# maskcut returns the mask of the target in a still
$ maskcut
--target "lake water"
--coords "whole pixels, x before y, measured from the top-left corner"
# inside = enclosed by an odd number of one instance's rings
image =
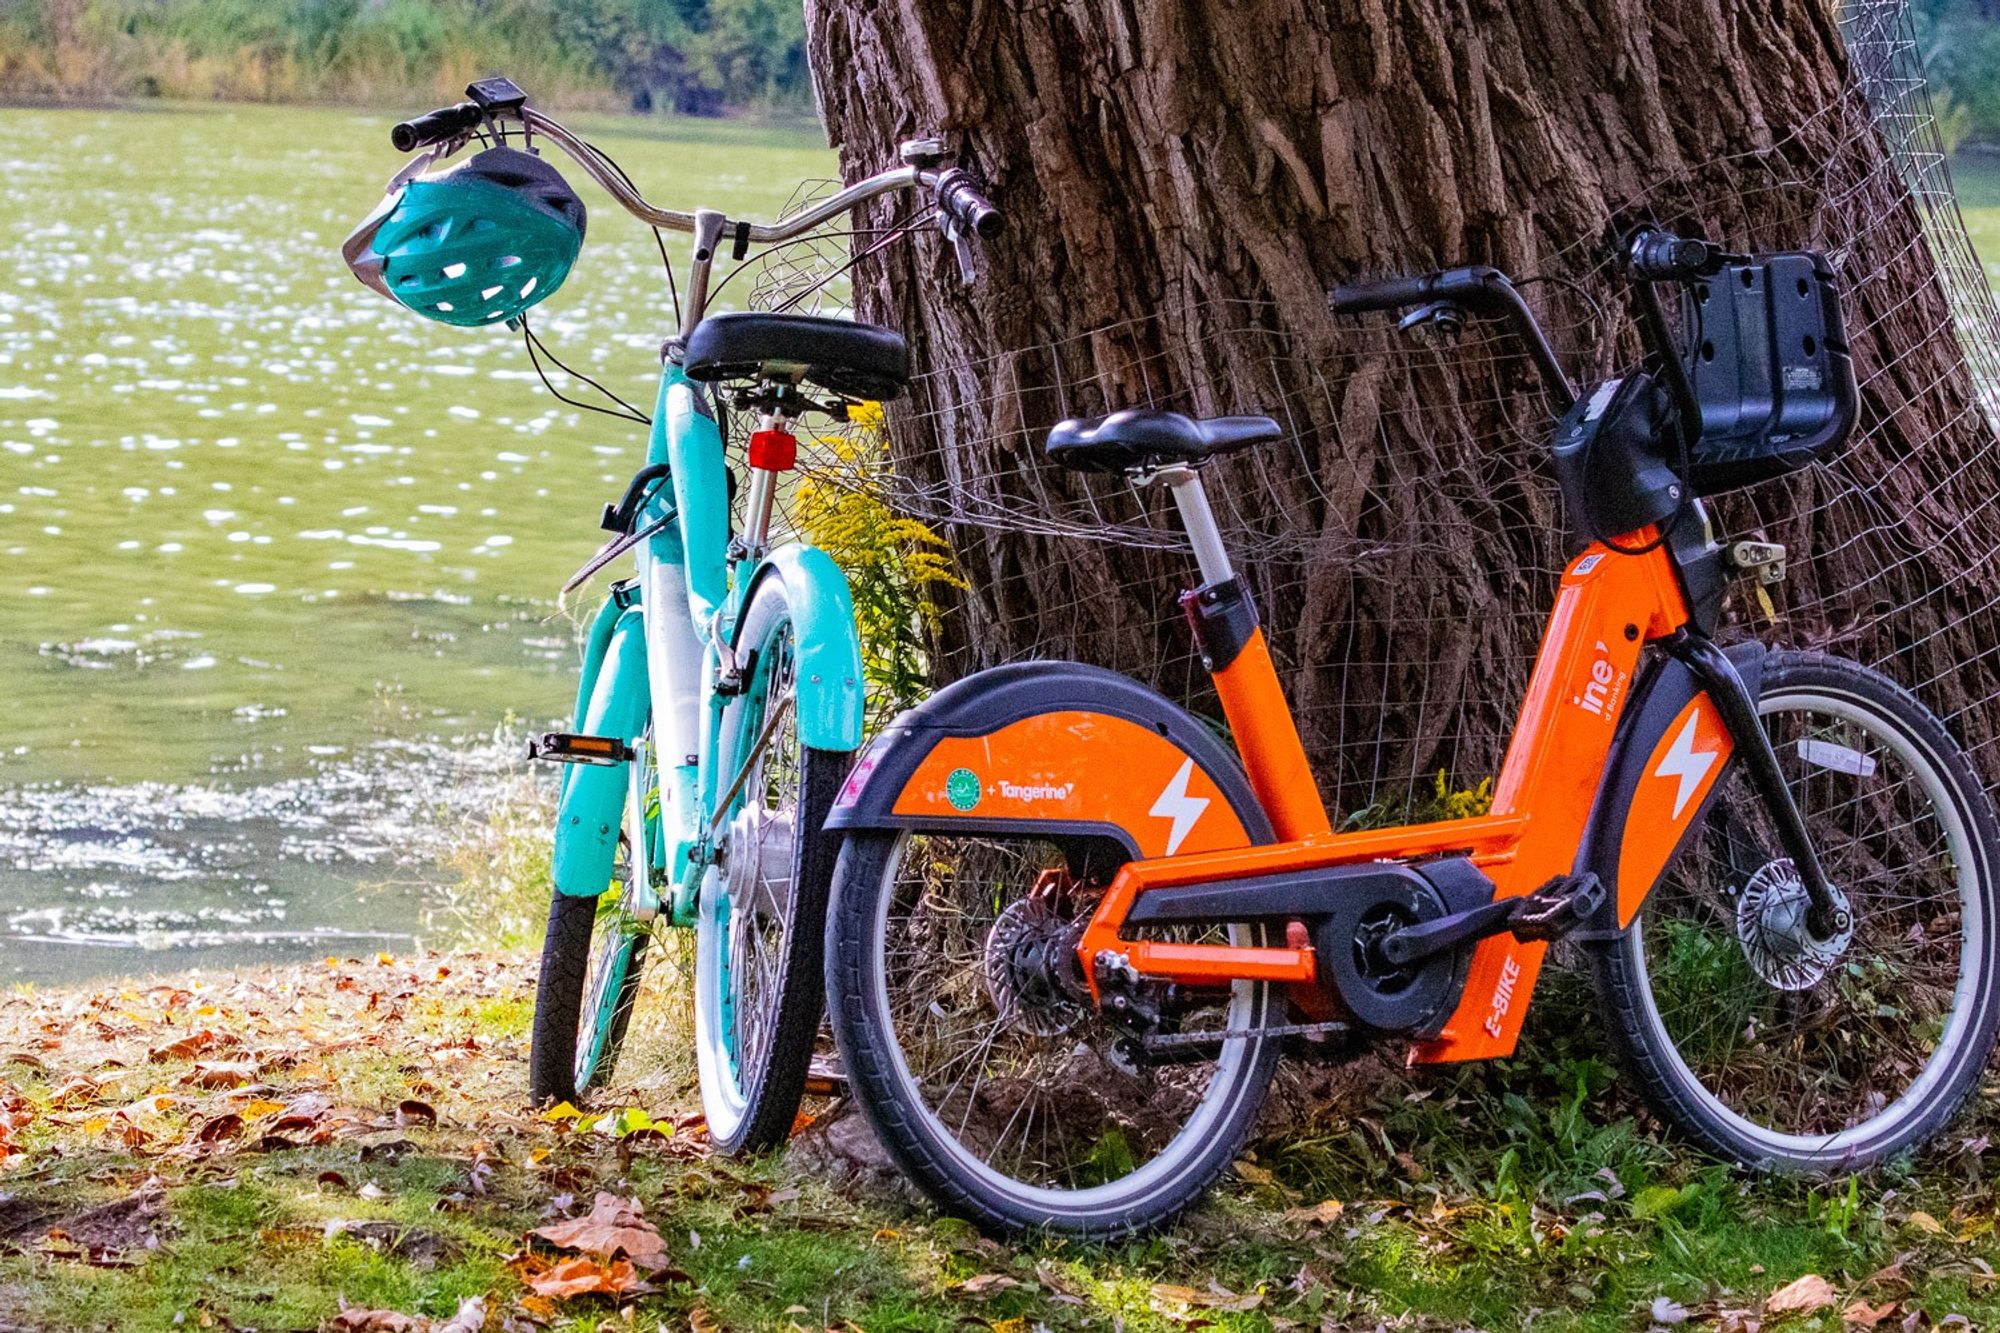
[[[643,429],[562,406],[541,388],[516,335],[432,326],[359,286],[340,263],[336,246],[401,160],[387,145],[388,118],[334,110],[196,107],[117,112],[0,110],[0,722],[0,979],[42,979],[406,946],[418,925],[440,840],[516,769],[512,736],[566,713],[577,654],[554,590],[600,541],[595,514],[643,461]],[[534,317],[540,337],[573,365],[645,405],[672,314],[652,237],[572,170],[593,216],[576,274]],[[835,170],[816,134],[690,122],[580,120],[657,201],[762,217],[777,212],[800,182]]]

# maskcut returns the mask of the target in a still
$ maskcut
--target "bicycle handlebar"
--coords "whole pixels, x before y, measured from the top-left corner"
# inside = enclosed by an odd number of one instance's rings
[[[1540,326],[1510,279],[1498,269],[1486,266],[1470,266],[1433,273],[1344,284],[1331,291],[1327,302],[1333,313],[1344,314],[1397,310],[1439,301],[1457,306],[1474,315],[1509,322],[1525,342],[1547,386],[1565,410],[1576,401],[1576,393]]]
[[[498,105],[482,108],[471,100],[397,124],[390,133],[393,146],[404,153],[444,145],[472,131],[485,118],[518,122],[531,136],[538,135],[556,144],[630,214],[646,225],[686,233],[697,232],[697,213],[659,207],[651,203],[594,147],[559,122],[527,105]],[[942,172],[913,166],[902,166],[882,171],[778,222],[747,224],[744,240],[763,245],[794,239],[866,201],[890,193],[922,186],[936,190],[939,208],[975,236],[991,239],[1002,227],[1002,216],[967,173],[957,167]]]
[[[1436,300],[1447,300],[1470,307],[1476,302],[1485,303],[1492,278],[1506,283],[1505,276],[1493,268],[1470,267],[1425,274],[1379,279],[1341,285],[1334,288],[1329,298],[1329,307],[1334,313],[1347,314],[1398,310]]]
[[[1642,227],[1629,234],[1626,247],[1628,277],[1642,283],[1693,281],[1718,274],[1726,264],[1743,258],[1728,253],[1707,240],[1681,237],[1657,228]]]
[[[391,129],[391,143],[399,152],[409,153],[417,149],[447,142],[475,128],[482,118],[481,108],[473,102],[467,101],[451,107],[443,108],[399,123]]]
[[[991,239],[999,234],[1004,224],[1003,216],[964,170],[954,167],[937,178],[935,189],[940,210],[967,231],[984,239]]]

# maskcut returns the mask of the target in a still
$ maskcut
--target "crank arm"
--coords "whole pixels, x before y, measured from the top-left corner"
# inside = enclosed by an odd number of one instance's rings
[[[1378,946],[1384,960],[1399,967],[1414,964],[1492,936],[1510,932],[1521,942],[1554,940],[1587,920],[1604,900],[1604,887],[1595,875],[1557,877],[1528,895],[1492,901],[1436,920],[1404,927],[1383,938]]]

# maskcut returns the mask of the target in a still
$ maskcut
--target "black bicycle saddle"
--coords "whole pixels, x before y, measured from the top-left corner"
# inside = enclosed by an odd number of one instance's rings
[[[1120,473],[1176,464],[1192,465],[1282,438],[1284,432],[1276,421],[1263,416],[1228,416],[1197,420],[1176,412],[1147,409],[1128,409],[1097,418],[1064,420],[1051,430],[1044,448],[1051,461],[1076,471]]]
[[[900,395],[910,375],[905,340],[894,330],[850,320],[793,313],[733,312],[705,317],[688,336],[683,357],[684,370],[691,380],[712,381],[770,378],[803,380],[848,398],[890,400]]]

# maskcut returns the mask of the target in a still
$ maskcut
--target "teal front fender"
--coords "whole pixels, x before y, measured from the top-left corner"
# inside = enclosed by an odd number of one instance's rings
[[[566,769],[559,799],[552,860],[552,881],[559,894],[594,898],[609,887],[625,810],[629,765],[623,762],[613,765],[572,765]],[[587,641],[575,729],[586,735],[614,737],[636,746],[644,735],[649,705],[646,647],[642,616],[637,605],[624,606],[614,597],[600,610]]]
[[[773,577],[782,580],[792,618],[798,662],[796,707],[801,741],[812,748],[846,752],[860,747],[865,703],[861,656],[849,583],[833,560],[820,550],[806,546],[785,546],[771,552],[754,574],[743,604],[747,607],[760,582]]]

